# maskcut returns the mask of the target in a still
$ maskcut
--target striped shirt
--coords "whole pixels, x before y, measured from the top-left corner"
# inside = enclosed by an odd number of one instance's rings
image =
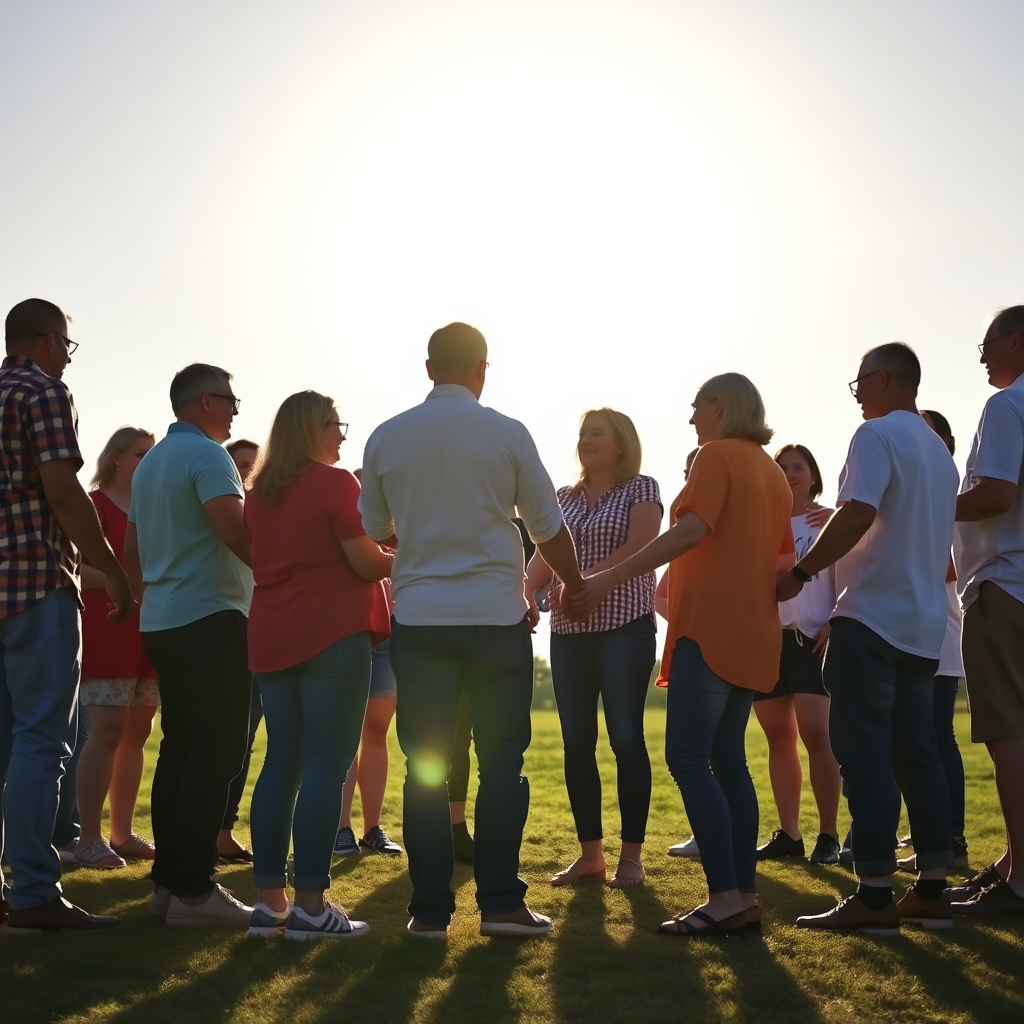
[[[79,588],[79,553],[56,519],[43,493],[39,464],[53,460],[73,460],[79,469],[83,462],[77,439],[78,418],[70,392],[63,382],[44,373],[34,362],[23,356],[7,356],[0,367],[0,416],[2,420],[2,445],[0,449],[0,513],[3,527],[0,537],[0,618],[16,615],[61,586]]]
[[[608,557],[626,542],[630,511],[633,505],[642,502],[652,502],[662,506],[658,483],[650,476],[638,475],[604,492],[590,509],[585,489],[565,487],[558,490],[557,495],[564,519],[573,536],[580,570],[585,573]],[[563,634],[603,631],[614,629],[643,616],[654,617],[655,573],[650,572],[615,587],[585,622],[570,619],[556,602],[552,604],[550,625],[552,633]]]

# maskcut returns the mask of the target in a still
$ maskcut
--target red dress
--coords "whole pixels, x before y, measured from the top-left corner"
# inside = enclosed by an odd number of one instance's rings
[[[149,663],[142,646],[139,628],[139,610],[137,605],[126,620],[115,624],[106,618],[112,604],[106,590],[83,589],[82,633],[83,637],[82,679],[157,679],[156,672]],[[116,557],[123,564],[124,541],[128,521],[127,514],[105,495],[99,491],[92,491],[90,496],[96,508],[103,531]]]

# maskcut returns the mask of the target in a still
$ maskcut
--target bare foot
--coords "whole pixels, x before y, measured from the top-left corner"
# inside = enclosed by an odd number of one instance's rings
[[[641,862],[626,858],[620,858],[613,877],[609,883],[609,887],[620,888],[634,887],[642,884],[646,876]]]
[[[602,860],[598,865],[586,857],[580,857],[566,869],[555,874],[550,881],[553,886],[561,886],[572,885],[582,881],[606,881],[606,866]]]

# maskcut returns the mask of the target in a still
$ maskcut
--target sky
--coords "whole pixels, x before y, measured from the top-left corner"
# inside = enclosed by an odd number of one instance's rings
[[[556,485],[575,479],[574,441],[582,411],[607,404],[632,416],[644,447],[644,471],[658,479],[667,501],[681,487],[684,456],[695,445],[688,407],[701,382],[719,371],[743,371],[760,388],[778,444],[801,441],[816,454],[831,499],[859,410],[847,389],[865,349],[895,339],[912,344],[924,364],[920,403],[949,417],[964,457],[989,388],[976,348],[995,309],[1024,301],[1024,83],[1018,70],[1024,6],[1015,0],[864,0],[856,5],[812,0],[374,0],[202,0],[160,4],[0,0],[0,305],[39,295],[68,310],[80,348],[65,376],[79,410],[87,479],[108,435],[127,422],[162,434],[171,418],[166,392],[174,372],[195,359],[227,367],[242,403],[234,434],[262,440],[283,397],[307,387],[331,394],[351,428],[341,464],[359,466],[366,437],[380,421],[422,400],[429,386],[422,363],[429,334],[453,319],[477,325],[488,339],[490,367],[483,401],[527,424]]]

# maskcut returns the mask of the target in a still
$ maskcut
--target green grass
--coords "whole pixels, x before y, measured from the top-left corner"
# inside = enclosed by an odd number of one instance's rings
[[[415,942],[404,934],[409,886],[403,861],[370,856],[335,863],[332,897],[372,925],[369,937],[351,942],[307,944],[252,940],[228,930],[168,928],[145,914],[149,890],[141,864],[115,874],[77,868],[66,875],[67,896],[93,911],[122,914],[123,926],[109,933],[0,937],[0,1020],[5,1024],[42,1021],[195,1024],[217,1021],[502,1022],[595,1021],[874,1022],[1014,1022],[1024,1021],[1024,922],[958,923],[952,932],[934,934],[909,929],[898,939],[808,934],[793,927],[797,914],[824,910],[853,889],[851,876],[841,868],[814,868],[804,863],[768,864],[758,876],[767,925],[763,940],[688,942],[654,934],[658,921],[703,899],[705,888],[699,864],[667,858],[666,847],[689,834],[679,795],[661,761],[665,712],[652,709],[647,723],[656,776],[646,859],[648,882],[637,890],[617,891],[591,884],[574,889],[552,889],[545,880],[575,856],[574,833],[562,779],[559,728],[554,712],[535,711],[535,738],[526,758],[533,798],[521,861],[532,907],[557,919],[553,937],[525,942],[479,938],[471,870],[459,867],[455,880],[458,908],[449,945]],[[960,711],[957,724],[968,772],[968,835],[974,865],[983,865],[1001,852],[1003,839],[991,768],[984,748],[969,744],[966,712]],[[775,826],[763,736],[752,719],[748,742],[751,767],[761,798],[763,838]],[[401,841],[401,759],[392,736],[392,769],[383,825]],[[615,836],[614,769],[606,744],[602,749],[607,833]],[[244,900],[254,896],[248,869],[230,868],[220,878]],[[803,829],[813,837],[817,826],[806,784]],[[148,779],[136,824],[148,832]],[[153,770],[155,741],[146,768]]]

